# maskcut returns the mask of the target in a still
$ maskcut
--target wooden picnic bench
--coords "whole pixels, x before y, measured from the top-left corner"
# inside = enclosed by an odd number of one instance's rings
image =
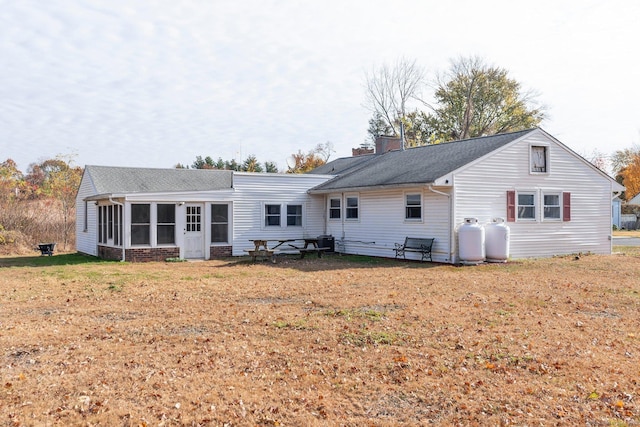
[[[304,238],[304,247],[300,248],[299,249],[301,255],[301,259],[303,259],[307,253],[311,253],[316,252],[319,258],[321,258],[323,252],[329,250],[329,247],[318,247],[319,239],[317,238]]]
[[[394,249],[395,253],[395,257],[398,258],[401,256],[406,260],[406,252],[416,252],[421,254],[421,261],[427,260],[432,261],[431,251],[433,243],[435,239],[433,238],[426,238],[406,237],[404,244],[396,243]]]
[[[319,258],[321,257],[323,252],[330,250],[331,248],[318,246],[319,238],[303,238],[301,239],[275,239],[271,240],[263,239],[251,239],[250,241],[254,243],[254,249],[244,249],[252,259],[254,263],[259,256],[264,259],[271,258],[272,263],[276,263],[276,255],[293,254],[300,254],[302,260],[307,253],[317,253]],[[278,242],[276,245],[270,248],[268,246],[268,241]],[[293,244],[298,240],[304,241],[304,245],[300,244]]]
[[[245,249],[244,251],[248,253],[252,257],[252,261],[255,262],[257,257],[261,257],[265,259],[269,257],[271,258],[272,262],[276,262],[274,256],[276,250],[267,248],[267,240],[261,239],[255,239],[251,240],[254,244],[254,249]]]

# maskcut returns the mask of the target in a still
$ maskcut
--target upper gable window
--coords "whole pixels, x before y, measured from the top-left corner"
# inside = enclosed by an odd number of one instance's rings
[[[548,147],[544,146],[531,146],[530,157],[530,171],[534,173],[548,173]]]

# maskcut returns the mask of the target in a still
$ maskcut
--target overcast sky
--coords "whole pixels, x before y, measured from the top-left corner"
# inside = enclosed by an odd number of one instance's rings
[[[31,163],[60,155],[71,155],[76,164],[154,167],[173,167],[176,163],[191,164],[197,155],[241,160],[254,153],[260,162],[272,161],[285,170],[288,156],[300,149],[305,153],[320,143],[331,142],[336,150],[332,158],[347,156],[365,140],[370,112],[364,106],[364,75],[373,68],[403,58],[417,61],[431,77],[446,70],[452,57],[479,55],[492,65],[503,67],[526,88],[539,92],[538,100],[547,106],[549,117],[540,126],[581,155],[597,150],[606,154],[640,143],[640,2],[635,0],[593,1],[539,0],[535,2],[505,1],[357,0],[192,0],[0,0],[0,162],[12,157],[24,173]]]

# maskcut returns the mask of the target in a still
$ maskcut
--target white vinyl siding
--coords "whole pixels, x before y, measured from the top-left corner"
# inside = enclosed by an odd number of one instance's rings
[[[84,199],[95,194],[96,190],[87,173],[84,173],[76,198],[76,214],[78,218],[86,218],[86,224],[82,221],[76,221],[76,248],[78,252],[90,255],[97,256],[97,207],[94,201],[85,201]]]
[[[272,174],[260,173],[234,173],[233,214],[232,238],[233,244],[233,255],[246,255],[243,249],[249,249],[253,246],[252,239],[274,239],[301,238],[309,236],[316,237],[325,233],[324,222],[326,215],[326,204],[325,197],[321,195],[311,196],[306,192],[311,188],[325,182],[332,177],[325,175]],[[264,204],[272,204],[281,206],[282,226],[273,227],[264,227]],[[302,226],[286,226],[287,217],[286,210],[288,205],[298,205],[302,207]]]
[[[507,218],[507,191],[535,191],[537,199],[537,221],[519,220],[507,223],[510,228],[510,250],[512,258],[540,257],[579,252],[588,252],[606,254],[611,252],[611,184],[610,180],[577,155],[540,132],[535,132],[465,167],[455,174],[455,224],[462,224],[465,217],[476,217],[482,225],[497,217]],[[546,220],[542,218],[542,198],[544,194],[558,194],[571,193],[571,221]],[[529,174],[531,145],[547,147],[547,162],[552,166],[546,174]]]
[[[389,190],[363,191],[358,194],[360,215],[359,221],[327,221],[326,233],[335,236],[338,247],[343,240],[345,253],[393,258],[394,254],[393,248],[395,243],[403,243],[405,236],[416,237],[436,238],[433,249],[433,260],[439,262],[449,262],[450,232],[449,209],[449,200],[447,196],[419,189],[412,191],[407,190],[406,193],[422,194],[423,214],[423,222],[405,222],[405,192],[401,190]],[[406,257],[413,259],[415,254],[411,253]],[[421,259],[419,253],[415,259]]]

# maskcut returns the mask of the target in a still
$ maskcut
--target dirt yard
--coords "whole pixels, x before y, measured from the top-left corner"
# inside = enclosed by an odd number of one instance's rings
[[[333,256],[251,264],[245,260],[137,264],[102,262],[76,255],[0,258],[0,426],[63,425],[144,426],[168,425],[377,426],[405,425],[640,426],[640,253],[629,250],[612,256],[573,256],[467,267]]]

